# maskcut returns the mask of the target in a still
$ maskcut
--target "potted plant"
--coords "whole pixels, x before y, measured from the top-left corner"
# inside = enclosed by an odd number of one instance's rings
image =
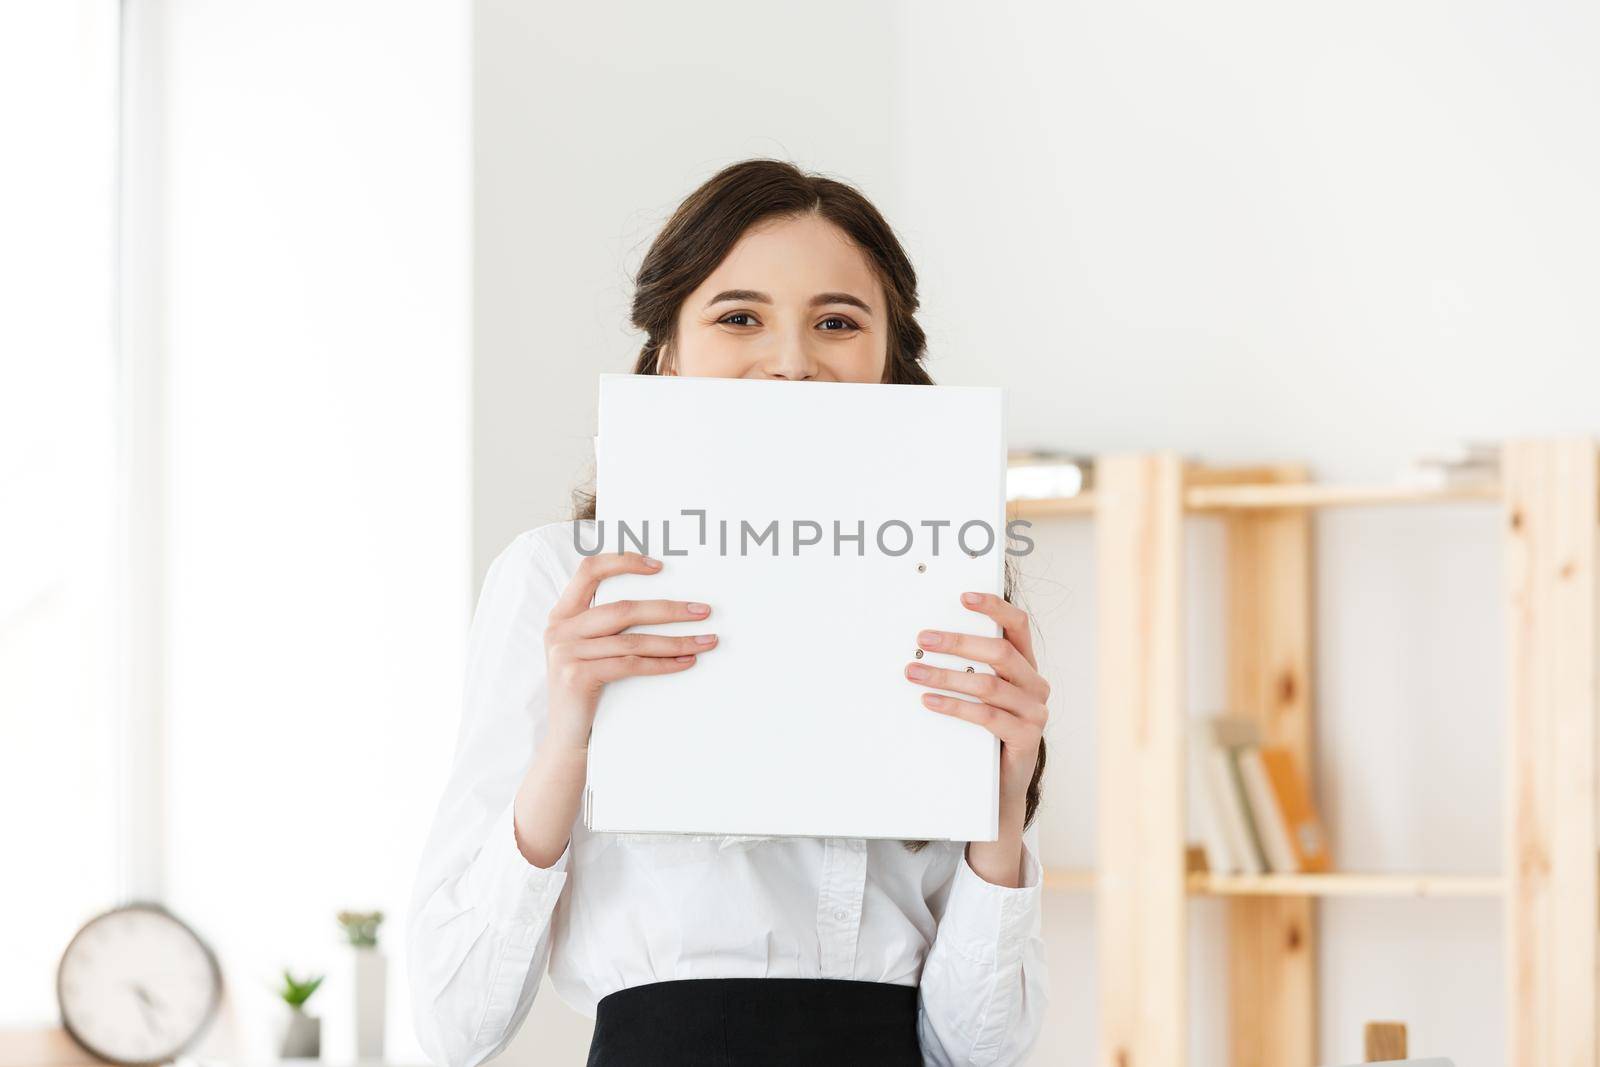
[[[387,970],[386,961],[378,946],[379,931],[384,918],[382,911],[347,911],[338,912],[336,919],[345,945],[336,963],[334,981],[329,985],[334,1004],[326,1012],[329,1021],[327,1048],[329,1056],[342,1062],[382,1060],[384,1042]]]
[[[366,912],[342,911],[337,914],[337,921],[351,946],[364,948],[376,947],[378,930],[384,918],[382,911]]]
[[[305,1005],[323,982],[322,975],[301,980],[296,978],[286,969],[282,973],[283,983],[277,994],[289,1008],[283,1037],[281,1054],[283,1058],[318,1058],[320,1054],[320,1019],[306,1014]]]

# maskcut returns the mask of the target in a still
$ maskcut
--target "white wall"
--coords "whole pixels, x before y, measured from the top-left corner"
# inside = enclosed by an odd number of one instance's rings
[[[906,208],[897,219],[917,248],[942,371],[949,380],[1024,378],[1031,386],[1013,407],[1018,438],[1077,441],[1099,447],[1171,444],[1222,459],[1303,455],[1331,475],[1385,478],[1399,459],[1444,436],[1594,428],[1597,408],[1581,385],[1596,376],[1593,247],[1600,207],[1589,193],[1600,162],[1600,141],[1589,135],[1600,82],[1588,55],[1600,34],[1600,14],[1581,4],[1435,3],[1305,6],[1231,0],[1218,4],[992,4],[975,20],[968,5],[920,2],[907,8],[899,69],[908,154],[898,161]]]
[[[216,1039],[237,1038],[253,1060],[272,1056],[272,986],[281,967],[321,971],[337,949],[336,910],[380,908],[390,917],[381,936],[391,958],[389,1050],[402,1063],[420,1058],[407,1012],[402,926],[418,854],[442,785],[459,710],[464,632],[473,597],[469,541],[469,25],[466,5],[448,0],[252,3],[239,0],[175,0],[159,7],[165,26],[165,319],[169,430],[166,884],[168,902],[212,940],[226,966],[232,1004]]]

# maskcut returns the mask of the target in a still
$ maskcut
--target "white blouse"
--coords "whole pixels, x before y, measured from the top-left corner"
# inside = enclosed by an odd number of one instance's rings
[[[616,990],[664,980],[732,977],[835,978],[920,986],[918,1027],[925,1064],[1018,1064],[1036,1040],[1046,1005],[1047,978],[1041,929],[1041,875],[1034,827],[1024,831],[1022,888],[995,886],[972,871],[960,842],[933,842],[915,854],[893,840],[590,834],[577,816],[565,851],[549,869],[531,866],[514,843],[513,796],[547,725],[543,636],[548,614],[580,562],[570,522],[523,532],[492,562],[470,628],[463,710],[453,768],[421,861],[407,932],[414,1017],[422,1045],[434,1063],[462,1067],[479,1064],[503,1050],[528,1012],[547,967],[555,990],[571,1008],[593,1019],[599,999]]]

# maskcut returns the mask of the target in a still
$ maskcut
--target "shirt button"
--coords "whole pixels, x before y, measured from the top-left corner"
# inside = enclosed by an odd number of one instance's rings
[[[836,920],[843,921],[847,918],[848,912],[843,909],[836,909],[834,912],[834,917]]]

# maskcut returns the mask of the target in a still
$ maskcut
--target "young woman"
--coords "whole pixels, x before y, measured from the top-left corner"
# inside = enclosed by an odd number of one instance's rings
[[[1037,671],[1028,617],[1001,597],[966,593],[965,606],[1002,624],[1003,637],[927,631],[920,645],[994,665],[996,676],[941,670],[910,660],[905,676],[925,686],[975,695],[983,704],[924,693],[929,713],[956,715],[992,731],[1001,740],[1000,835],[993,843],[589,834],[579,818],[589,733],[602,687],[617,678],[693,670],[700,655],[716,655],[715,605],[653,599],[591,607],[598,584],[611,574],[659,573],[664,563],[634,553],[580,556],[568,522],[520,534],[489,567],[470,632],[465,705],[454,765],[421,865],[408,933],[415,1018],[424,1048],[437,1063],[468,1067],[498,1054],[525,1018],[546,968],[560,997],[596,1024],[587,1062],[599,1065],[822,1064],[1015,1064],[1023,1061],[1040,1028],[1046,999],[1039,868],[1031,823],[1039,801],[1049,687]],[[635,373],[928,384],[914,270],[888,225],[869,202],[850,186],[758,159],[728,167],[684,200],[649,250],[638,277],[631,321],[646,337]],[[703,621],[705,633],[689,638],[624,632],[682,619]],[[593,519],[592,497],[575,522]]]

